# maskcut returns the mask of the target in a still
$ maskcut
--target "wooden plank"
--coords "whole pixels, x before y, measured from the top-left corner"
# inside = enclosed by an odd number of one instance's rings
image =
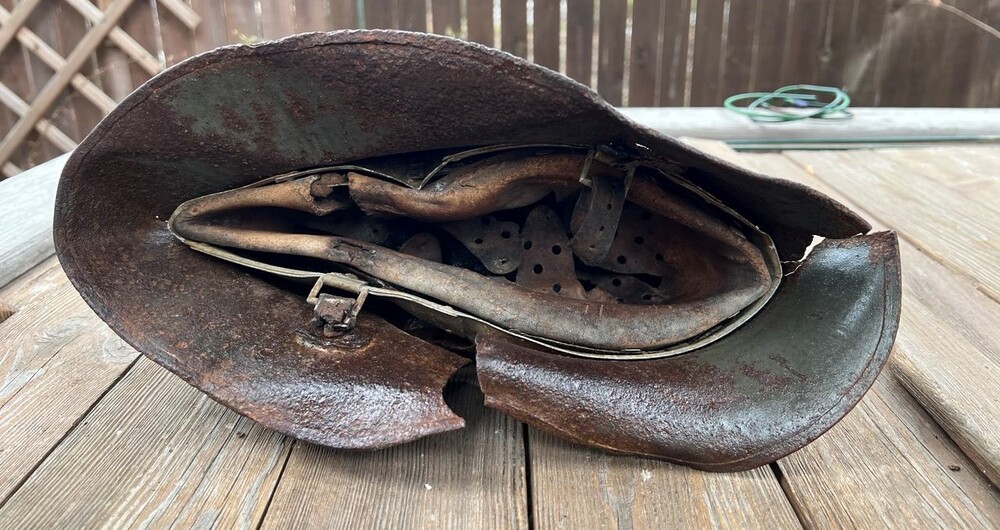
[[[723,30],[725,0],[699,0],[696,5],[697,12],[693,45],[693,66],[690,97],[690,106],[720,106],[723,98],[720,90],[722,73],[724,63],[723,57],[725,34]]]
[[[982,30],[977,45],[976,60],[970,67],[970,71],[978,73],[970,86],[965,105],[971,107],[1000,107],[1000,40]],[[1000,28],[1000,2],[987,2],[986,12],[982,21],[994,28]]]
[[[529,441],[534,521],[537,528],[759,528],[763,529],[800,528],[794,512],[771,469],[767,466],[740,473],[707,473],[650,459],[619,456],[571,444],[541,431],[529,428]]]
[[[194,30],[201,22],[201,17],[190,6],[185,0],[156,0],[158,4],[165,8],[185,26],[188,30]]]
[[[174,10],[158,8],[155,12],[158,19],[160,38],[159,44],[162,48],[163,55],[165,60],[165,66],[171,66],[187,58],[196,53],[195,40],[195,28],[189,27],[182,18],[180,18]],[[138,75],[133,68],[133,79],[137,79]],[[157,0],[150,0],[150,7]],[[135,30],[128,30],[134,34]],[[149,77],[144,77],[143,82]]]
[[[126,345],[91,311],[62,274],[56,284],[46,286],[47,294],[19,309],[14,315],[0,325],[0,410],[0,451],[4,456],[0,461],[0,504],[11,495],[62,438],[133,362],[138,354]]]
[[[399,17],[399,29],[411,31],[425,32],[427,29],[427,0],[396,0],[397,5],[396,9]]]
[[[657,97],[657,106],[685,106],[685,90],[688,80],[688,71],[687,67],[688,55],[689,22],[691,11],[690,0],[666,0],[662,9],[662,49],[660,55],[660,78]]]
[[[1000,432],[994,419],[1000,415],[1000,398],[995,391],[1000,385],[1000,335],[995,324],[1000,318],[1000,306],[977,290],[974,284],[930,258],[904,239],[900,245],[903,265],[903,313],[894,356],[891,361],[892,369],[910,391],[993,483],[1000,483]],[[768,174],[801,182],[822,191],[860,211],[839,193],[787,158],[777,155],[743,156],[751,167]]]
[[[26,50],[30,50],[54,70],[61,70],[65,68],[66,60],[40,38],[29,30],[22,28],[17,35],[18,39]],[[81,74],[74,74],[71,79],[71,84],[83,95],[92,102],[101,110],[106,113],[114,109],[117,104],[114,100],[106,95],[102,90]],[[0,6],[0,24],[6,24],[10,13]]]
[[[556,71],[560,71],[560,0],[534,0],[533,23],[532,56],[533,62]]]
[[[467,24],[468,40],[492,47],[495,46],[494,24],[493,17],[493,0],[466,0],[467,20]]]
[[[661,11],[666,3],[661,0],[634,0],[632,11],[632,27],[629,69],[628,106],[655,106],[657,102],[659,71],[661,60],[660,30],[663,18]]]
[[[192,0],[192,6],[201,16],[203,20],[194,33],[194,52],[199,53],[210,50],[228,43],[225,4],[217,0]]]
[[[394,29],[398,27],[398,14],[396,10],[397,6],[395,0],[365,0],[364,4],[365,28],[372,29]]]
[[[229,43],[234,44],[242,43],[247,44],[258,42],[262,37],[261,22],[254,9],[253,2],[248,0],[223,0]]]
[[[825,22],[822,28],[822,47],[819,51],[818,80],[819,84],[826,86],[843,87],[846,67],[851,58],[852,42],[852,32],[855,22],[857,4],[853,1],[829,0],[826,3],[826,11]]]
[[[525,458],[521,424],[494,411],[481,409],[482,396],[466,387],[458,401],[458,411],[467,421],[466,429],[375,452],[343,452],[304,443],[296,443],[264,521],[263,528],[357,528],[370,526],[374,520],[386,528],[528,528]]]
[[[923,2],[906,2],[889,11],[883,47],[884,74],[881,79],[880,98],[877,104],[881,106],[921,106],[927,91],[940,89],[938,76],[928,74],[929,58],[933,57],[942,44],[939,40],[930,38],[914,39],[912,35],[944,35],[947,23],[942,12]]]
[[[360,27],[357,20],[357,4],[356,0],[329,0],[331,23],[330,21],[329,29],[351,29]]]
[[[295,3],[287,0],[260,0],[262,36],[265,40],[276,40],[295,33],[295,12],[294,14]]]
[[[10,15],[0,28],[0,50],[5,49],[15,37],[19,29],[25,25],[34,10],[41,2],[41,0],[23,0],[16,4]]]
[[[939,428],[889,374],[884,374],[856,408],[822,437],[798,452],[778,461],[785,486],[805,526],[811,528],[854,527],[859,528],[991,528],[1000,523],[1000,496]]]
[[[900,166],[946,186],[963,196],[968,200],[1000,213],[1000,147],[985,146],[981,147],[920,149],[881,149],[877,151],[878,155],[888,159]]]
[[[0,301],[19,311],[29,304],[51,292],[56,287],[62,283],[63,273],[57,257],[52,255],[42,261],[36,266],[0,288]]]
[[[137,43],[145,49],[154,50],[159,56],[160,50],[164,52],[166,61],[163,67],[176,63],[175,50],[165,48],[156,33],[157,22],[155,18],[157,13],[153,9],[153,1],[147,0],[141,0],[133,3],[125,13],[119,23],[122,29],[132,35],[136,35]],[[160,68],[151,73],[140,65],[130,60],[128,66],[133,90],[159,72]],[[164,41],[173,38],[174,34],[170,25],[171,21],[160,12],[159,28]],[[189,30],[185,36],[188,46],[183,53],[191,53],[190,45],[193,41],[193,36]]]
[[[600,0],[599,22],[597,91],[609,104],[617,106],[622,105],[625,69],[625,35],[627,15],[627,0]]]
[[[819,84],[819,67],[822,59],[820,55],[823,44],[823,32],[826,25],[827,5],[831,0],[797,0],[789,2],[788,24],[789,32],[786,36],[784,54],[783,52],[779,85],[802,84]]]
[[[594,19],[594,0],[567,0],[567,38],[566,61],[566,75],[587,86],[592,86],[592,62]]]
[[[133,37],[120,28],[113,28],[107,37],[150,75],[156,75],[162,68],[159,60],[148,52],[148,47],[138,43]],[[88,21],[92,24],[98,23],[103,15],[101,10],[88,0],[65,0],[65,3],[72,7]],[[85,34],[85,30],[76,38],[71,40],[74,44]],[[81,29],[85,28],[85,24],[80,24]],[[64,31],[67,26],[63,25]]]
[[[432,0],[433,33],[457,37],[462,37],[462,9],[460,0]]]
[[[58,127],[50,121],[44,118],[38,120],[35,127],[40,134],[45,137],[56,147],[62,150],[63,153],[70,151],[76,147],[76,143]],[[26,114],[29,109],[29,105],[16,95],[11,89],[0,83],[0,102],[19,116]]]
[[[34,33],[47,42],[58,44],[59,39],[58,30],[55,17],[58,5],[46,3],[33,10],[24,27]],[[67,152],[48,141],[44,134],[33,134],[33,139],[28,142],[33,155],[32,162],[39,163],[53,158]],[[54,73],[49,68],[33,54],[27,54],[31,80],[35,94]],[[64,91],[57,100],[49,114],[50,120],[58,120],[64,124],[64,113],[60,108],[68,101],[69,91]]]
[[[295,32],[299,33],[303,32],[324,31],[328,27],[329,11],[329,2],[325,1],[309,0],[296,0],[294,3],[295,7],[294,11],[295,15]]]
[[[527,17],[526,2],[522,0],[500,0],[501,24],[501,49],[523,58],[528,58],[527,33]]]
[[[723,69],[719,95],[723,99],[729,96],[750,91],[750,87],[753,63],[753,59],[756,19],[758,12],[758,3],[750,0],[731,0],[729,6]]]
[[[0,51],[0,81],[10,88],[25,101],[30,101],[37,95],[38,87],[34,82],[30,65],[30,55],[27,47],[14,45]],[[32,146],[38,139],[37,133],[33,133],[26,140],[22,146],[18,147],[8,161],[19,167],[26,168],[36,164],[39,157],[32,152]],[[10,125],[1,133],[11,130],[22,119],[15,114],[10,114]],[[5,174],[9,175],[9,168],[5,163],[0,164]],[[0,21],[4,20],[6,11],[0,11]],[[23,28],[17,33],[30,32],[29,28]]]
[[[54,253],[52,235],[52,221],[54,210],[54,199],[59,175],[69,155],[64,155],[11,178],[0,181],[0,288]]]
[[[923,58],[927,66],[935,75],[925,75],[921,81],[919,105],[933,107],[961,106],[965,103],[973,78],[979,74],[971,70],[977,59],[976,55],[980,50],[977,44],[982,30],[951,12],[939,7],[932,16],[938,19],[938,38],[933,51],[930,55]],[[977,19],[983,19],[986,14],[986,0],[945,0],[941,5],[953,7]]]
[[[876,106],[881,103],[879,90],[884,73],[885,63],[884,57],[885,49],[883,38],[886,32],[889,8],[892,0],[867,0],[855,2],[851,34],[850,58],[846,65],[842,86],[851,95],[853,106]]]
[[[291,446],[290,440],[237,415],[149,360],[141,358],[129,372],[42,463],[0,509],[0,521],[30,521],[42,528],[86,528],[107,524],[117,526],[255,528],[262,516]]]
[[[94,49],[94,56],[85,63],[92,63],[96,59],[98,75],[102,89],[112,99],[117,102],[122,101],[135,87],[131,74],[131,69],[128,58],[123,51],[107,42],[100,42]],[[133,22],[136,15],[136,7],[140,2],[132,2],[125,10],[116,25],[132,18]],[[111,5],[111,0],[97,0],[97,5],[102,12]]]
[[[1000,301],[1000,252],[1000,214],[977,203],[970,202],[958,193],[868,151],[853,151],[848,153],[796,152],[788,155],[839,192],[848,195],[881,222],[897,229],[901,236],[954,271],[976,282],[980,290],[995,300]]]
[[[781,87],[781,67],[783,63],[789,11],[789,2],[776,2],[758,2],[759,10],[756,19],[755,33],[756,37],[756,49],[754,50],[753,71],[751,82],[751,89],[755,91],[769,91]]]

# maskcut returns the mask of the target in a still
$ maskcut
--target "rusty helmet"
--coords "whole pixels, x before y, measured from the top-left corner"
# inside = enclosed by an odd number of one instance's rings
[[[83,141],[64,168],[57,198],[54,241],[66,274],[98,315],[135,348],[219,401],[265,426],[307,441],[338,448],[373,449],[459,428],[465,423],[443,400],[443,387],[459,373],[473,373],[488,406],[573,441],[616,452],[644,455],[709,470],[746,470],[793,452],[826,431],[859,401],[886,362],[898,323],[900,295],[898,252],[894,233],[869,233],[870,226],[847,208],[807,187],[740,169],[625,119],[591,90],[552,71],[486,47],[445,37],[392,31],[348,31],[302,35],[257,45],[225,47],[184,61],[152,79],[131,95]]]

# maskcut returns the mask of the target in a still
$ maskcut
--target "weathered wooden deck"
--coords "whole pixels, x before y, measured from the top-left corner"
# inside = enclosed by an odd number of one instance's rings
[[[769,174],[810,184],[851,205],[880,227],[891,226],[901,235],[904,284],[903,320],[891,363],[859,406],[818,441],[770,466],[738,474],[711,474],[644,459],[612,456],[566,443],[478,406],[475,391],[467,390],[468,429],[375,453],[345,453],[298,442],[264,429],[226,409],[126,346],[96,317],[68,283],[54,256],[46,259],[1,289],[0,299],[17,310],[0,329],[0,528],[164,527],[233,528],[412,528],[664,528],[925,527],[976,528],[1000,526],[1000,471],[1000,195],[1000,146],[740,155],[718,142],[695,141],[706,150]],[[15,262],[9,242],[27,237],[3,213],[13,211],[0,192],[0,258]]]

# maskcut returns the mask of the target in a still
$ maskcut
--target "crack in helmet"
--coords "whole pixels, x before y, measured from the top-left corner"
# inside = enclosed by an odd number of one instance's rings
[[[628,121],[588,89],[544,68],[481,46],[438,36],[389,31],[353,31],[303,35],[261,45],[224,47],[185,61],[152,79],[123,102],[77,149],[64,170],[57,198],[55,243],[66,273],[93,309],[134,347],[238,412],[288,435],[334,448],[379,448],[464,426],[441,396],[446,383],[472,371],[488,406],[573,441],[623,453],[646,455],[711,470],[748,469],[792,452],[823,433],[856,404],[885,364],[899,320],[899,264],[894,233],[869,233],[870,226],[847,208],[804,186],[744,171]]]

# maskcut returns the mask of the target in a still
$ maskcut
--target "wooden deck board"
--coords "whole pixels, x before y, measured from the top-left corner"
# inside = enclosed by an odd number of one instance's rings
[[[801,527],[773,472],[766,466],[742,473],[709,473],[650,459],[614,455],[569,443],[541,431],[530,429],[529,441],[535,527],[541,529],[570,528],[694,528],[774,529]]]
[[[291,440],[242,418],[147,359],[141,358],[134,368],[115,386],[0,509],[0,529],[18,521],[30,521],[39,528],[92,528],[113,520],[116,526],[255,527],[263,513],[291,446]]]
[[[891,363],[859,406],[840,423],[812,444],[770,466],[739,474],[705,473],[652,460],[612,455],[570,444],[491,411],[480,411],[475,392],[467,392],[459,407],[470,419],[468,429],[373,453],[342,452],[293,441],[238,416],[125,346],[85,305],[52,257],[0,288],[0,298],[18,311],[0,330],[0,528],[17,527],[28,521],[35,527],[122,526],[252,528],[353,528],[375,524],[398,528],[465,527],[471,528],[680,527],[781,528],[846,526],[910,528],[932,526],[963,528],[1000,527],[1000,493],[987,479],[1000,482],[1000,343],[1000,307],[995,298],[988,260],[1000,245],[998,199],[1000,148],[979,146],[854,152],[740,155],[718,142],[694,142],[713,153],[764,172],[809,184],[844,201],[880,226],[888,224],[900,231],[904,282],[903,319]],[[976,243],[976,251],[956,252],[957,247]]]
[[[494,411],[481,409],[482,395],[472,389],[464,389],[457,409],[468,421],[465,429],[377,452],[356,453],[333,450],[305,443],[296,444],[262,527],[268,529],[301,528],[360,528],[374,525],[386,528],[528,528],[523,428],[521,424]]]

